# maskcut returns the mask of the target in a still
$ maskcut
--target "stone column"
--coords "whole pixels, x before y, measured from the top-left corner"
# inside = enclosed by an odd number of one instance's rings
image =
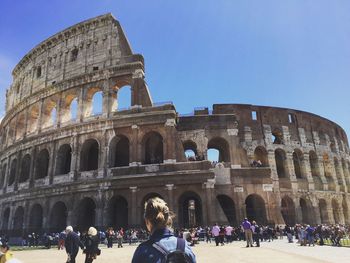
[[[39,114],[37,124],[37,134],[40,134],[42,128],[42,124],[43,110],[43,99],[41,99],[38,106],[39,108]]]
[[[230,152],[231,168],[241,168],[241,161],[239,152],[241,151],[240,146],[238,134],[238,129],[236,124],[234,124],[232,128],[231,126],[227,131],[229,138],[229,143],[230,147],[229,152]]]
[[[57,102],[56,109],[56,123],[54,123],[54,127],[60,128],[59,127],[61,126],[62,114],[62,94],[60,94],[60,95]]]
[[[31,158],[30,165],[29,182],[29,188],[30,188],[34,187],[35,181],[35,165],[36,155],[37,153],[36,148],[33,148],[31,151]]]
[[[138,189],[137,186],[132,186],[128,188],[131,190],[131,215],[130,219],[131,218],[130,222],[132,226],[138,225],[137,224],[137,193]]]
[[[168,191],[168,205],[170,210],[174,212],[174,208],[173,195],[174,184],[166,184],[165,186]]]
[[[50,148],[50,156],[48,172],[49,180],[49,184],[51,184],[53,183],[54,175],[55,177],[56,164],[57,142],[53,142],[51,147]]]
[[[108,84],[108,80],[105,80],[103,86],[103,106],[102,115],[104,118],[108,118],[110,114],[111,110],[111,99],[113,96],[112,92],[113,93],[110,89],[109,85]]]
[[[204,183],[206,192],[206,196],[207,214],[207,222],[202,222],[205,223],[208,225],[213,225],[217,219],[216,216],[215,210],[213,206],[214,206],[213,197],[213,193],[215,185],[215,179],[208,179],[206,183]]]
[[[327,211],[329,222],[330,224],[334,224],[335,222],[333,211],[332,202],[331,203],[331,198],[327,198],[326,200],[327,206]]]
[[[73,136],[71,139],[72,151],[71,164],[70,173],[76,181],[78,172],[79,166],[78,162],[79,150],[79,139],[77,135],[73,135]]]
[[[175,119],[167,119],[165,125],[166,136],[163,140],[164,156],[164,163],[176,163],[176,144],[175,146],[176,140],[175,142],[176,134],[176,123]]]
[[[75,121],[79,122],[82,122],[84,118],[84,90],[82,86],[79,91],[78,97],[77,100],[78,105],[77,114],[77,120]]]
[[[130,164],[128,165],[132,166],[136,166],[140,164],[141,164],[140,153],[139,154],[140,144],[138,140],[139,126],[137,125],[133,125],[131,126],[132,132],[132,136],[130,144]]]
[[[16,171],[15,179],[14,184],[14,191],[18,190],[18,184],[20,173],[21,164],[22,152],[18,152],[16,158],[17,158]]]

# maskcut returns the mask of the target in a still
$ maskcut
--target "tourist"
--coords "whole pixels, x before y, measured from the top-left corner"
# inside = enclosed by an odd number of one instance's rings
[[[98,247],[99,241],[99,237],[97,231],[94,227],[90,227],[89,229],[86,237],[84,243],[85,248],[83,253],[87,254],[86,255],[85,259],[85,263],[92,263],[95,258],[101,253],[100,249]]]
[[[208,226],[205,230],[205,233],[206,243],[210,242],[211,244],[211,236],[210,229]]]
[[[309,246],[314,245],[312,246],[316,245],[314,243],[314,228],[312,226],[308,225],[307,224],[306,233],[306,238]]]
[[[241,225],[243,227],[245,235],[245,238],[247,243],[246,247],[253,247],[252,233],[251,224],[248,220],[249,219],[245,218]]]
[[[58,240],[58,250],[62,250],[61,249],[63,250],[65,245],[66,233],[67,232],[63,231],[59,233]]]
[[[223,245],[224,245],[225,233],[225,227],[223,226],[220,227],[219,236],[220,244]]]
[[[115,233],[112,227],[110,227],[107,231],[106,235],[107,239],[107,248],[112,248],[113,246],[113,239],[115,235]]]
[[[259,247],[260,247],[260,228],[257,224],[256,221],[252,221],[252,227],[251,225],[253,236],[253,238],[256,243],[256,246]]]
[[[212,227],[212,236],[214,237],[216,245],[217,246],[219,245],[220,237],[219,238],[220,232],[220,228],[217,223]]]
[[[79,237],[77,233],[73,232],[73,230],[72,226],[67,226],[66,231],[67,237],[66,235],[65,246],[66,250],[68,257],[68,258],[67,262],[71,263],[75,263],[76,262],[75,259],[78,253],[79,249],[79,246],[82,250],[84,248],[83,244],[81,242]]]
[[[229,224],[225,229],[226,242],[229,243],[231,243],[233,239],[232,236],[233,226],[232,228]]]
[[[122,243],[123,245],[123,238],[124,232],[122,227],[117,233],[116,237],[117,235],[117,238],[118,248],[122,248],[123,247]]]
[[[0,263],[4,263],[9,261],[9,260],[13,258],[13,255],[11,251],[10,252],[10,248],[7,244],[3,244],[0,246],[0,250],[2,254],[0,258]]]
[[[186,262],[195,263],[196,261],[195,256],[191,249],[185,241],[184,239],[175,237],[172,231],[169,229],[172,225],[173,213],[169,209],[165,201],[157,197],[148,200],[145,205],[144,217],[146,226],[151,235],[148,241],[141,243],[136,250],[133,256],[132,263],[148,263],[163,262],[167,260],[172,260],[179,259],[175,262]]]

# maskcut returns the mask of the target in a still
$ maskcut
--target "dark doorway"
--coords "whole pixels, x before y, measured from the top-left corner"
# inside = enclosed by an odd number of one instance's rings
[[[219,195],[218,194],[217,199],[227,218],[227,219],[231,226],[236,226],[237,224],[236,218],[235,205],[232,199],[229,197],[225,195]]]
[[[66,205],[62,202],[60,201],[56,203],[55,204],[51,210],[50,223],[49,228],[50,226],[50,231],[55,232],[60,232],[65,229],[65,228],[67,225],[67,216],[68,214]]]
[[[57,154],[56,167],[56,175],[60,175],[67,174],[70,172],[71,165],[72,149],[70,145],[69,144],[65,144],[61,146],[60,147]]]
[[[94,139],[90,139],[86,141],[85,141],[82,147],[81,156],[80,155],[81,160],[80,165],[80,170],[83,171],[89,171],[96,170],[98,169],[99,153],[99,147],[98,142]]]
[[[115,196],[109,201],[108,208],[108,226],[105,227],[112,227],[115,229],[120,229],[122,226],[124,229],[128,227],[128,204],[125,198],[124,198],[120,196]]]
[[[95,212],[96,207],[95,202],[90,198],[84,198],[80,203],[77,210],[76,214],[77,218],[77,228],[82,232],[88,230],[88,228],[95,225],[95,221],[96,211]]]
[[[265,203],[262,197],[256,194],[252,194],[247,197],[245,202],[246,206],[246,212],[248,220],[252,221],[254,220],[259,224],[264,224],[264,226],[267,222],[266,212]]]

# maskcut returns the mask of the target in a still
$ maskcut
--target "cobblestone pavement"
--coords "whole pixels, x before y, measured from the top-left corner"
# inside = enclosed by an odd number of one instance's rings
[[[278,240],[270,243],[266,242],[261,243],[261,248],[246,248],[244,242],[236,242],[227,245],[216,247],[214,243],[209,244],[203,243],[196,245],[193,249],[197,258],[197,262],[202,263],[212,263],[218,262],[222,263],[245,262],[249,263],[278,262],[284,263],[289,262],[296,262],[300,263],[307,262],[349,262],[350,258],[350,248],[328,247],[330,246],[301,247],[296,244],[288,244],[286,240]],[[64,251],[59,251],[55,249],[46,250],[16,251],[14,256],[19,259],[24,263],[64,263],[66,259],[66,255]],[[104,246],[101,247],[102,253],[100,257],[94,262],[99,263],[126,262],[130,262],[136,246],[125,245],[125,247],[121,249],[116,248],[108,249]],[[80,252],[76,263],[84,263],[84,257]]]

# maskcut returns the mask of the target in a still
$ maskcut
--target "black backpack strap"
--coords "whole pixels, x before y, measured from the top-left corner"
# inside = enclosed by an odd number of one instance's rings
[[[186,241],[182,238],[177,238],[177,245],[176,250],[180,251],[185,252]]]

